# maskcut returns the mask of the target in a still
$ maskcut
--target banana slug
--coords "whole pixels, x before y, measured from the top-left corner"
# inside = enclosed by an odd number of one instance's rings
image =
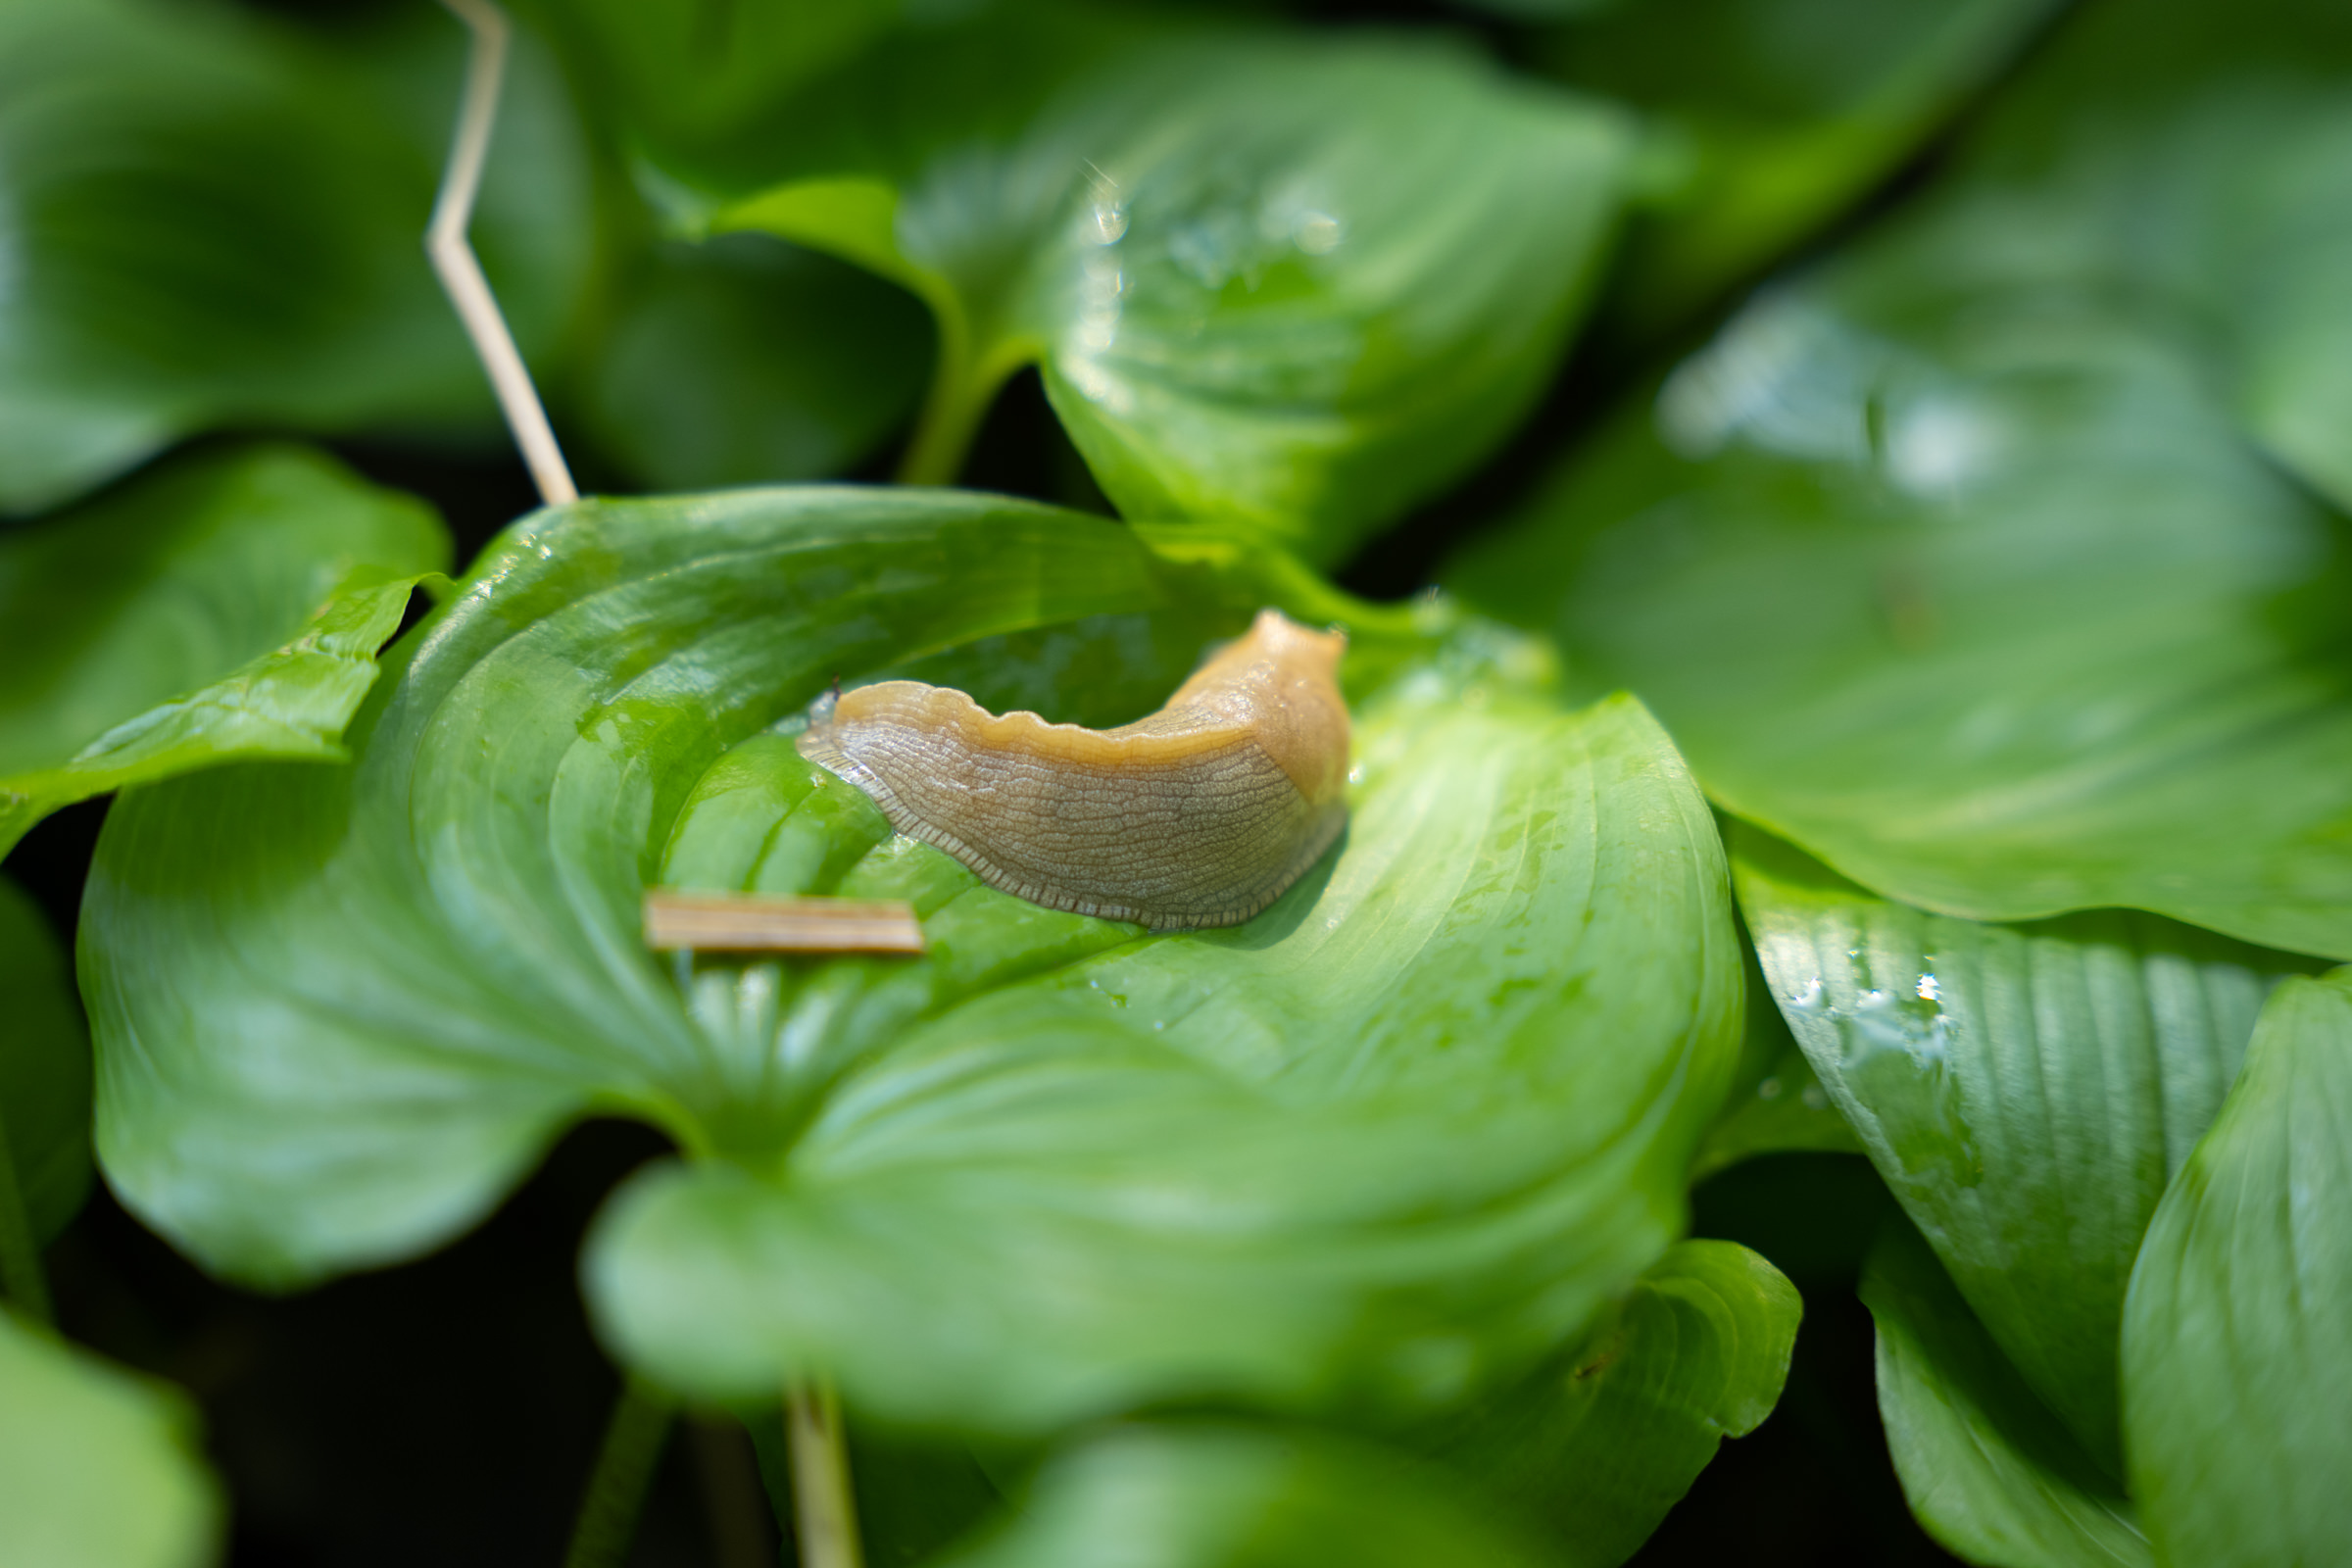
[[[995,887],[1049,907],[1175,930],[1236,924],[1264,909],[1324,854],[1345,824],[1350,721],[1334,678],[1346,636],[1309,631],[1267,609],[1245,636],[1219,650],[1151,716],[1106,731],[1047,722],[1031,711],[991,714],[961,691],[908,681],[881,682],[818,700],[797,750],[873,798],[898,831],[939,847]]]

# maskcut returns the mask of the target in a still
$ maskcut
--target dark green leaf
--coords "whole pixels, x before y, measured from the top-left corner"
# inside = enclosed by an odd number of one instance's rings
[[[1144,1426],[1113,1429],[1051,1462],[1013,1517],[970,1546],[946,1556],[939,1568],[1533,1568],[1549,1560],[1510,1536],[1467,1496],[1439,1477],[1376,1450],[1331,1437],[1214,1426]]]
[[[1822,1081],[1993,1338],[2094,1456],[2119,1475],[2116,1345],[2132,1264],[2161,1194],[2223,1101],[2269,987],[2305,962],[2135,912],[2102,911],[2014,928],[1939,917],[1875,898],[1775,840],[1743,827],[1733,835],[1739,895],[1771,986]]]
[[[7,1020],[0,1024],[0,1183],[12,1184],[35,1245],[53,1238],[78,1210],[89,1183],[90,1062],[85,1033],[68,963],[41,911],[9,881],[0,878],[0,1004]],[[0,1227],[11,1221],[0,1212]]]
[[[0,202],[9,212],[9,282],[0,293],[0,512],[38,510],[68,499],[193,431],[229,422],[331,431],[386,420],[438,427],[487,422],[492,409],[480,371],[419,248],[458,91],[466,35],[453,19],[410,9],[337,52],[248,10],[134,0],[0,2]],[[585,275],[586,169],[544,68],[525,55],[485,188],[481,250],[526,346],[543,344],[567,313]]]
[[[2174,254],[2146,210],[2219,153],[2231,191],[2249,167],[2299,175],[2313,125],[2266,121],[2276,137],[2214,139],[2212,103],[2256,101],[2264,76],[2226,77],[2203,96],[2112,136],[2086,116],[2076,154],[2120,148],[2124,172],[2040,169],[1964,183],[1815,277],[1767,293],[1666,384],[1655,415],[1621,425],[1507,536],[1451,574],[1477,604],[1553,625],[1598,680],[1625,682],[1658,707],[1715,799],[1889,897],[1970,918],[2023,919],[2098,906],[2139,906],[2284,949],[2352,956],[2352,815],[2338,783],[2352,768],[2352,671],[2339,624],[2348,561],[2343,520],[2294,484],[2229,414],[2228,350],[2245,345],[2165,285],[2109,262],[2110,253]],[[2271,225],[2267,266],[2335,274],[2337,202],[2304,228]],[[2062,218],[2121,203],[2108,232]],[[2214,216],[2206,241],[2238,235]]]
[[[376,675],[375,653],[397,628],[416,581],[446,565],[447,536],[431,511],[412,498],[367,485],[320,454],[272,445],[178,461],[73,513],[0,536],[0,854],[56,807],[124,786],[242,758],[340,760],[339,735]]]
[[[2352,1451],[2352,973],[2338,969],[2322,980],[2289,980],[2266,1005],[2235,1088],[2158,1208],[2132,1281],[2123,1338],[2126,1435],[2132,1488],[2165,1562],[2201,1568],[2342,1562],[2352,1557],[2352,1494],[2343,1485],[2345,1456]]]
[[[215,1560],[223,1513],[217,1487],[199,1460],[195,1413],[177,1391],[141,1379],[47,1337],[0,1309],[0,1561],[39,1568],[195,1568]]]
[[[920,307],[904,292],[837,261],[757,235],[724,236],[700,248],[665,244],[644,260],[596,362],[587,400],[600,452],[651,489],[681,490],[811,477],[845,470],[868,455],[915,408],[930,335]]]
[[[86,982],[101,1049],[99,1151],[119,1194],[208,1266],[278,1286],[433,1247],[495,1201],[566,1122],[596,1110],[644,1116],[697,1160],[641,1179],[600,1228],[587,1269],[612,1340],[664,1385],[707,1396],[769,1397],[789,1371],[823,1361],[858,1407],[963,1428],[1028,1429],[1152,1395],[1213,1391],[1272,1400],[1448,1397],[1557,1344],[1669,1243],[1691,1147],[1724,1092],[1737,1037],[1737,958],[1712,824],[1654,724],[1626,701],[1569,714],[1524,691],[1525,645],[1470,624],[1439,643],[1194,529],[1152,533],[993,497],[819,488],[572,508],[529,519],[493,551],[354,725],[355,770],[241,769],[125,796],[108,821],[86,909]],[[1129,719],[1158,704],[1208,644],[1271,600],[1311,620],[1348,619],[1361,781],[1345,848],[1253,923],[1171,938],[1027,906],[886,827],[864,797],[800,760],[777,728],[832,680],[906,672],[1085,723]],[[639,892],[657,882],[906,897],[927,922],[928,957],[671,966],[641,947]]]
[[[1685,1241],[1653,1265],[1590,1341],[1517,1389],[1484,1403],[1438,1446],[1447,1460],[1524,1515],[1550,1525],[1555,1558],[1567,1568],[1614,1568],[1646,1540],[1728,1438],[1746,1436],[1772,1412],[1786,1379],[1803,1305],[1794,1288],[1766,1260],[1743,1247],[1721,1241]]]
[[[1913,1511],[1936,1541],[1968,1560],[1995,1568],[2146,1568],[2154,1562],[2129,1500],[2025,1383],[1970,1310],[1929,1248],[1908,1224],[1889,1224],[1866,1268],[1861,1291],[1878,1326],[1878,1396],[1891,1453]]]
[[[874,39],[906,6],[904,0],[831,0],[816,6],[798,0],[730,0],[724,5],[643,4],[636,0],[518,0],[516,7],[558,44],[588,101],[617,123],[624,136],[664,145],[701,146],[734,135]]]
[[[1536,47],[1543,66],[1580,88],[1628,101],[1653,115],[1652,177],[1661,185],[1631,235],[1611,303],[1638,329],[1664,329],[1823,225],[1898,169],[1969,94],[1998,72],[2056,5],[2050,0],[1694,0],[1598,5],[1557,7],[1597,13],[1549,31]]]
[[[720,226],[760,227],[879,270],[925,298],[940,321],[938,379],[907,473],[950,479],[977,421],[1005,376],[1030,362],[1103,491],[1129,518],[1226,519],[1326,561],[1338,557],[1494,448],[1548,377],[1616,213],[1631,139],[1620,118],[1599,106],[1510,77],[1443,41],[1371,36],[1175,35],[1089,19],[1073,38],[1030,39],[1062,24],[987,18],[972,30],[893,46],[813,95],[803,115],[763,130],[768,188],[716,214]]]

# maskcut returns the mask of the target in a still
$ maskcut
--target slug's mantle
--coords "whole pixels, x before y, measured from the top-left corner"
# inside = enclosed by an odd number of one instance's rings
[[[881,682],[818,701],[800,754],[865,791],[899,831],[944,850],[993,886],[1049,907],[1177,930],[1236,924],[1266,908],[1324,854],[1345,824],[1350,720],[1334,677],[1346,636],[1307,630],[1267,609],[1245,636],[1219,650],[1157,712],[1108,731],[1047,722],[1031,711],[993,715],[960,691],[908,681]]]

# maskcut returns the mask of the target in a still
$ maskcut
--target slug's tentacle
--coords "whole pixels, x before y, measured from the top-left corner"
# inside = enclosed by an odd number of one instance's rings
[[[1345,823],[1350,725],[1334,676],[1346,638],[1303,629],[1270,609],[1260,613],[1249,634],[1219,651],[1153,715],[1102,732],[1046,721],[1031,711],[993,715],[962,692],[904,680],[880,683],[821,699],[798,744],[801,754],[866,792],[901,832],[942,848],[993,886],[1050,907],[1178,930],[1240,923],[1263,909],[1325,854]]]

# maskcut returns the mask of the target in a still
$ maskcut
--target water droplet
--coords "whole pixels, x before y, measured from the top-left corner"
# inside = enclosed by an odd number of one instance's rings
[[[1300,215],[1294,227],[1293,241],[1300,251],[1310,255],[1327,255],[1337,248],[1345,238],[1343,226],[1335,217],[1322,211],[1309,211]]]
[[[1933,973],[1921,973],[1917,983],[1917,994],[1921,999],[1931,1002],[1940,1001],[1939,981]]]
[[[1809,1109],[1820,1110],[1827,1108],[1829,1102],[1826,1090],[1816,1082],[1805,1087],[1800,1096],[1801,1102]]]
[[[1784,1086],[1778,1076],[1764,1078],[1757,1086],[1756,1093],[1758,1099],[1769,1102],[1778,1099],[1784,1091]]]

